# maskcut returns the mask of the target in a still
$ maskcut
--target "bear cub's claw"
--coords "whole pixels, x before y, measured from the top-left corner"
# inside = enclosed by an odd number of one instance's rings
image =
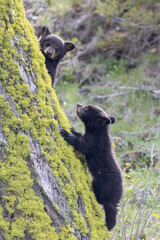
[[[68,137],[68,133],[65,129],[61,128],[60,131],[61,136],[65,139]]]

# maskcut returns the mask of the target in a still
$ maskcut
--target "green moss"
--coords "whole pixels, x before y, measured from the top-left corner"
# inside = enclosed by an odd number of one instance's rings
[[[75,155],[72,147],[67,144],[62,138],[58,130],[58,122],[53,118],[57,115],[60,125],[69,131],[69,124],[67,119],[60,106],[54,90],[51,87],[51,80],[44,65],[44,58],[40,51],[37,39],[34,35],[33,29],[25,18],[24,11],[20,0],[12,1],[8,0],[0,4],[1,17],[0,46],[0,53],[1,62],[0,69],[2,82],[1,83],[12,99],[16,107],[19,117],[16,116],[10,108],[9,103],[4,101],[4,97],[0,96],[0,108],[3,131],[8,143],[4,150],[6,156],[4,162],[0,163],[0,179],[6,188],[4,198],[6,204],[6,208],[10,214],[16,213],[13,223],[9,224],[8,219],[2,219],[0,226],[5,233],[8,239],[17,239],[24,238],[25,232],[29,233],[33,239],[59,239],[56,233],[54,227],[51,227],[51,220],[44,210],[43,202],[35,193],[32,188],[33,184],[30,171],[27,165],[26,160],[30,159],[30,150],[29,138],[25,134],[29,132],[32,138],[38,140],[40,146],[41,152],[49,163],[53,170],[53,175],[57,177],[61,185],[69,206],[72,213],[73,221],[68,220],[68,226],[62,226],[62,232],[58,235],[60,239],[66,239],[67,234],[71,234],[71,239],[76,239],[72,233],[71,226],[73,225],[83,236],[90,232],[91,239],[104,239],[107,235],[107,231],[104,225],[103,215],[99,208],[92,191],[90,191],[91,185],[91,180],[89,174],[84,169],[80,161]],[[34,82],[38,88],[38,92],[31,92],[28,86],[24,81],[20,74],[17,62],[21,62],[23,65],[27,74],[33,71],[35,75]],[[80,194],[84,202],[86,212],[85,219],[78,212],[78,198]],[[10,39],[16,41],[15,47]],[[7,30],[4,18],[7,19]],[[10,230],[8,232],[8,226],[10,226]]]
[[[18,210],[21,213],[22,217],[15,219],[11,226],[10,230],[2,226],[1,227],[5,233],[8,239],[19,239],[24,237],[24,233],[27,229],[34,239],[45,239],[44,237],[40,238],[40,234],[45,235],[47,239],[52,239],[53,235],[57,240],[57,235],[54,230],[50,225],[51,221],[50,219],[44,210],[43,201],[36,197],[32,188],[33,182],[30,176],[30,172],[28,168],[25,160],[30,154],[30,148],[29,141],[28,137],[20,133],[15,134],[10,128],[11,126],[11,121],[14,115],[9,106],[8,103],[4,102],[1,96],[0,103],[0,107],[1,113],[3,109],[2,124],[5,123],[5,127],[3,129],[8,142],[8,144],[5,149],[6,161],[0,164],[0,181],[4,183],[5,189],[5,194],[3,198],[5,201],[5,207],[8,211],[11,214]],[[33,226],[37,224],[37,220],[38,218],[39,228],[37,233],[37,227]],[[8,227],[9,222],[5,219],[7,225]],[[28,220],[28,215],[30,217]],[[14,121],[15,124],[15,118]]]
[[[76,228],[79,230],[80,230],[80,231],[82,235],[86,235],[88,232],[88,228],[87,230],[86,224],[83,217],[78,214],[77,211],[74,211],[73,214],[74,219]]]
[[[24,218],[20,217],[22,218],[17,218],[15,221],[14,223],[13,221],[12,228],[11,230],[8,230],[7,234],[6,232],[6,237],[9,239],[20,239],[25,237],[25,233],[24,232],[27,227],[27,224]]]
[[[8,230],[10,225],[9,222],[5,221],[7,220],[3,218],[3,210],[0,204],[0,230],[4,230],[2,231],[7,232]]]
[[[71,240],[76,240],[77,239],[73,234],[73,229],[69,227],[71,226],[68,225],[64,226],[62,229],[61,227],[61,231],[58,236],[59,238],[59,240],[68,240],[66,239]]]

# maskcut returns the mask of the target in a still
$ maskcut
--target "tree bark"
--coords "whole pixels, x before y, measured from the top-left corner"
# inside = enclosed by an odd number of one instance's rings
[[[59,104],[55,93],[51,86],[51,80],[46,69],[43,56],[39,50],[39,45],[32,28],[26,19],[21,0],[2,0],[0,3],[0,27],[1,31],[0,38],[0,239],[29,239],[45,240],[68,239],[72,240],[79,239],[84,239],[102,240],[107,238],[107,230],[104,224],[104,218],[99,206],[92,191],[90,175],[87,170],[73,150],[62,138],[59,132],[60,125],[68,131],[69,127],[68,121]]]

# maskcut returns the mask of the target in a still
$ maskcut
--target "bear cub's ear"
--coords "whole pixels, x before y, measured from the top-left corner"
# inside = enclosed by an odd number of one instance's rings
[[[42,38],[43,36],[51,34],[51,33],[47,27],[43,27],[42,30],[41,34]]]
[[[115,123],[116,119],[114,118],[116,117],[110,116],[111,122],[111,124]]]
[[[73,50],[75,47],[75,45],[71,42],[65,41],[64,43],[66,47],[66,52]]]
[[[109,116],[104,116],[102,121],[103,125],[107,125],[112,124],[115,122],[115,118],[113,116],[107,115]]]

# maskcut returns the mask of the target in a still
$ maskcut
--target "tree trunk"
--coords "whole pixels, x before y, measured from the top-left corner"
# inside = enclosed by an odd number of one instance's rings
[[[1,31],[0,38],[0,239],[29,239],[46,240],[67,239],[71,240],[78,239],[83,239],[102,240],[107,238],[107,230],[104,224],[104,217],[95,199],[91,186],[91,180],[88,171],[75,154],[72,147],[67,144],[63,139],[58,130],[60,126],[68,130],[69,126],[67,119],[60,107],[54,91],[51,87],[51,80],[44,65],[44,58],[39,49],[38,41],[34,35],[34,31],[26,19],[21,0],[1,0],[0,5],[0,27]]]

